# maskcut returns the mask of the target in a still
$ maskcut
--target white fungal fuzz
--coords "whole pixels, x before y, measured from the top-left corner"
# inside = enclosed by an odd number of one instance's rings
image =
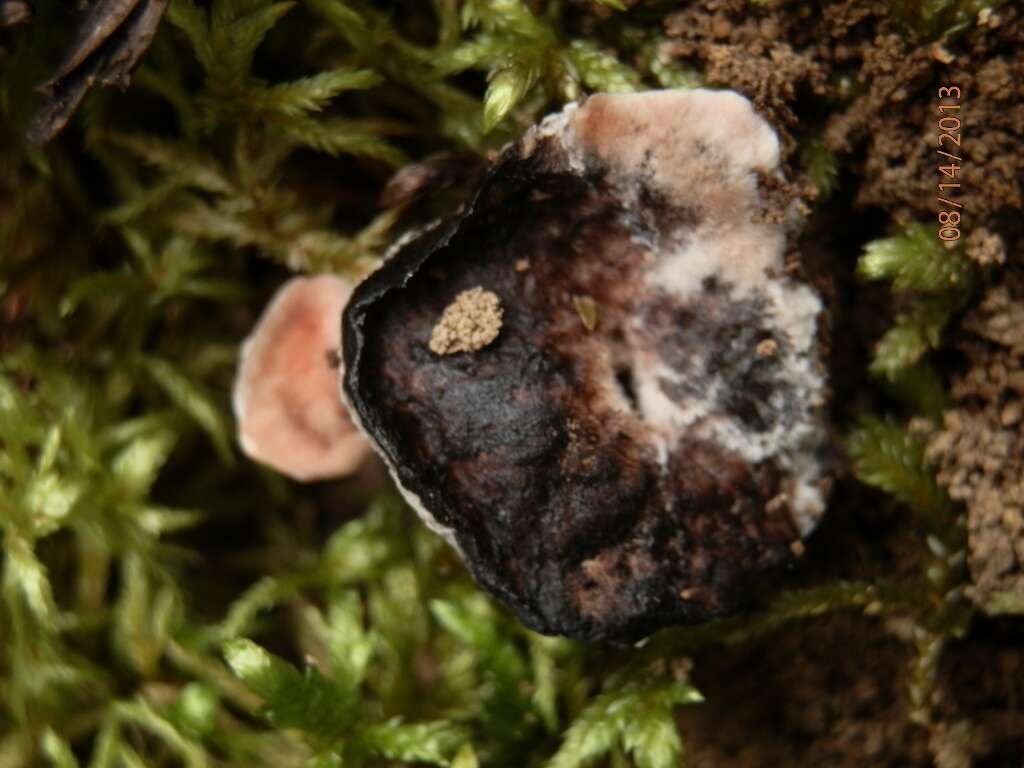
[[[538,146],[542,137],[557,136],[563,144],[571,167],[580,171],[600,162],[626,206],[642,210],[645,204],[637,197],[650,187],[665,195],[666,203],[686,215],[677,227],[642,230],[633,238],[648,251],[647,286],[699,311],[711,291],[724,291],[735,307],[757,307],[758,341],[747,351],[747,338],[704,338],[703,343],[691,345],[685,370],[667,361],[657,347],[659,332],[640,314],[627,325],[625,342],[637,403],[628,403],[609,374],[606,395],[622,409],[634,409],[658,434],[656,450],[667,470],[670,453],[684,435],[708,438],[753,464],[773,458],[791,475],[786,495],[801,533],[811,530],[826,508],[822,480],[826,470],[814,449],[825,442],[820,415],[826,396],[826,382],[818,356],[817,319],[823,307],[814,291],[784,275],[785,212],[768,212],[761,178],[779,177],[779,144],[774,132],[744,97],[729,91],[695,90],[595,96],[544,121],[523,141],[527,147]],[[755,430],[720,406],[729,391],[745,384],[732,379],[734,369],[713,364],[723,346],[733,355],[751,354],[774,364],[773,381],[790,393],[785,400],[763,404],[773,414],[767,429]],[[722,331],[733,324],[723,319]]]

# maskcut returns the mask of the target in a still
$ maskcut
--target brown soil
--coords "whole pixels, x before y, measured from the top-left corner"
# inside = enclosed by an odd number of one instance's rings
[[[720,768],[724,766],[896,766],[928,765],[927,734],[906,719],[907,693],[902,677],[908,661],[907,646],[886,634],[878,620],[836,617],[789,628],[741,650],[703,654],[695,664],[695,682],[711,694],[706,705],[682,714],[682,726],[692,757],[692,765],[701,768]]]
[[[783,133],[785,145],[793,156],[811,121],[815,105],[835,104],[820,126],[826,144],[855,175],[856,201],[859,206],[877,206],[900,218],[934,216],[939,157],[936,153],[939,86],[960,87],[964,161],[960,174],[965,215],[969,228],[990,225],[1024,206],[1024,100],[1020,86],[1024,76],[1024,29],[1020,8],[1007,3],[959,37],[943,43],[927,40],[894,20],[887,3],[858,0],[815,4],[788,2],[754,12],[746,0],[705,0],[667,18],[665,26],[670,38],[664,52],[705,72],[711,83],[721,83],[747,94]]]
[[[990,289],[976,308],[963,320],[964,337],[959,343],[971,368],[956,377],[952,390],[956,406],[945,413],[942,431],[932,437],[928,449],[929,457],[939,466],[938,481],[948,489],[951,497],[967,506],[968,552],[973,579],[972,598],[982,606],[999,600],[1024,602],[1024,434],[1021,430],[1024,410],[1024,282],[1007,276],[1007,282]]]

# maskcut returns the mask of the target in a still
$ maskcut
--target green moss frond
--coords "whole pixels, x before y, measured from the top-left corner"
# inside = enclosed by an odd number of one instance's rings
[[[359,680],[330,679],[313,667],[301,671],[247,639],[236,639],[224,644],[224,656],[230,668],[250,690],[265,702],[263,714],[270,723],[278,727],[299,729],[310,739],[314,748],[329,748],[350,731],[358,716],[353,694]]]
[[[459,38],[460,22],[453,4],[438,2],[438,20],[441,30],[436,46],[411,41],[401,34],[388,14],[368,3],[357,0],[305,0],[306,8],[326,22],[333,35],[348,50],[344,62],[379,73],[387,82],[404,90],[407,103],[403,104],[426,129],[470,149],[480,149],[483,143],[482,114],[482,101],[440,78]],[[427,115],[421,107],[422,100],[432,108]],[[459,71],[473,65],[467,64],[450,71]],[[499,141],[508,136],[499,135]]]
[[[379,85],[383,80],[380,75],[365,69],[337,68],[291,82],[276,84],[256,92],[249,97],[251,108],[262,111],[275,111],[286,117],[297,117],[322,110],[338,95],[347,91],[367,89]]]
[[[443,54],[436,63],[437,71],[444,76],[474,68],[487,74],[488,86],[484,101],[483,128],[486,133],[495,128],[536,90],[543,92],[544,101],[577,98],[581,85],[593,92],[612,92],[633,91],[641,88],[641,77],[635,70],[624,64],[613,54],[588,39],[565,40],[556,30],[553,17],[559,7],[552,3],[546,16],[535,15],[522,0],[503,0],[499,3],[469,2],[462,7],[462,24],[465,29],[476,34]]]
[[[51,729],[46,729],[41,740],[41,750],[43,754],[50,762],[53,768],[79,768],[79,762],[66,742],[62,739]]]
[[[582,83],[592,91],[612,93],[637,91],[642,88],[641,78],[635,70],[622,64],[616,57],[601,49],[591,42],[583,39],[570,42],[567,52],[567,56]]]
[[[994,11],[1004,4],[1007,0],[899,0],[891,5],[891,11],[912,35],[927,40],[956,38],[976,24],[979,16],[984,11]]]
[[[676,707],[700,702],[704,699],[695,688],[686,682],[671,680],[644,684],[629,684],[603,693],[592,700],[567,731],[559,751],[546,763],[546,768],[583,768],[594,764],[617,749],[622,749],[638,768],[676,768],[683,764],[683,744],[676,725],[674,712]]]
[[[895,236],[873,241],[867,244],[858,265],[858,272],[869,280],[890,280],[895,291],[913,291],[931,293],[963,292],[970,289],[973,269],[971,264],[958,248],[948,248],[937,235],[936,228],[913,222]]]
[[[854,472],[858,479],[893,496],[911,508],[934,530],[945,531],[952,523],[952,505],[945,491],[940,488],[925,461],[923,443],[904,428],[889,421],[873,417],[865,417],[846,441]]]
[[[858,264],[858,272],[867,279],[891,281],[894,291],[913,294],[910,309],[897,316],[895,324],[877,343],[870,369],[873,373],[894,380],[923,359],[928,352],[939,347],[943,330],[951,317],[966,301],[977,280],[977,271],[959,247],[947,247],[932,228],[919,223],[911,223],[895,236],[869,242]]]
[[[908,367],[904,367],[894,374],[887,382],[887,390],[904,404],[908,412],[924,417],[937,424],[943,411],[951,405],[951,398],[945,383],[934,366],[923,361]]]
[[[267,34],[295,5],[290,2],[216,0],[208,11],[188,0],[173,0],[168,8],[167,19],[185,33],[196,57],[206,73],[206,86],[212,94],[232,100],[238,99],[251,83],[250,71],[256,50]]]
[[[185,33],[205,74],[204,89],[197,98],[202,108],[202,122],[209,127],[230,123],[242,123],[277,136],[293,147],[305,146],[333,154],[352,154],[375,158],[396,165],[404,163],[404,156],[383,139],[392,129],[381,124],[313,119],[313,115],[323,111],[335,98],[344,93],[374,88],[384,82],[383,76],[365,67],[338,66],[291,82],[268,84],[252,74],[253,58],[264,38],[293,7],[294,3],[216,1],[207,12],[188,0],[174,0],[168,12],[168,20]],[[173,100],[174,89],[164,80],[158,91]],[[157,76],[150,76],[150,82],[161,82]]]
[[[839,166],[838,158],[827,147],[822,136],[815,136],[804,144],[800,151],[799,160],[807,178],[814,187],[817,193],[817,200],[824,200],[834,192],[838,184]]]
[[[916,300],[910,310],[897,316],[896,322],[875,345],[874,355],[869,368],[871,372],[894,381],[922,361],[926,354],[940,346],[943,331],[951,316],[962,304],[963,296],[942,296],[935,298],[923,298]]]

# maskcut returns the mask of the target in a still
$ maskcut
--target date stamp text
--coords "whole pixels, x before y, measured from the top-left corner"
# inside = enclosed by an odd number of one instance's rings
[[[955,199],[960,195],[961,186],[960,173],[962,167],[961,130],[962,126],[961,107],[961,89],[955,85],[947,85],[939,88],[937,153],[940,157],[938,163],[939,180],[937,201],[940,206],[937,215],[938,225],[938,236],[945,241],[956,241],[960,239],[963,204]]]

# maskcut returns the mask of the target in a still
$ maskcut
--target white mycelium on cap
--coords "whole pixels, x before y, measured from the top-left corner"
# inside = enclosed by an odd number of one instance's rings
[[[732,301],[759,305],[763,336],[777,343],[774,379],[783,386],[773,388],[769,428],[755,431],[719,407],[726,392],[745,383],[729,379],[729,368],[716,375],[711,362],[718,349],[738,342],[735,338],[707,338],[705,347],[690,347],[691,362],[683,371],[659,354],[643,314],[631,317],[622,350],[633,373],[636,402],[632,406],[653,430],[663,464],[683,434],[708,438],[752,463],[773,459],[791,475],[785,493],[798,528],[806,534],[825,509],[824,468],[815,448],[825,443],[820,414],[826,395],[826,382],[817,351],[817,320],[823,306],[814,291],[784,275],[785,211],[768,211],[760,179],[779,175],[779,144],[773,129],[755,113],[750,102],[735,92],[695,90],[595,96],[546,119],[523,139],[526,154],[544,137],[556,138],[563,144],[571,167],[581,173],[597,161],[608,169],[608,178],[629,208],[642,211],[645,203],[637,198],[647,187],[662,191],[668,204],[686,213],[677,227],[639,227],[634,239],[647,250],[646,284],[700,310],[708,286],[726,291]],[[608,374],[608,397],[624,409],[631,407]]]

